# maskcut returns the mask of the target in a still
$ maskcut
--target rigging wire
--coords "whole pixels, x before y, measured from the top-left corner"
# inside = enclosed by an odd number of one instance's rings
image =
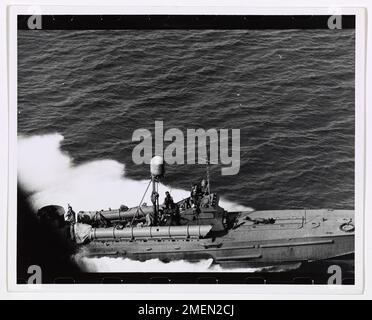
[[[147,192],[152,181],[153,180],[150,180],[145,191],[139,204],[136,211],[135,215],[133,217],[130,225],[132,226],[135,219],[138,214],[139,210],[140,210],[141,206],[146,194],[147,194]]]

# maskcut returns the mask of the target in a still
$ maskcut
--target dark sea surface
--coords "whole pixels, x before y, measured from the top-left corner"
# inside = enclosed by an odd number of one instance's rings
[[[138,142],[132,142],[133,131],[140,128],[154,129],[154,120],[163,120],[165,128],[178,128],[186,132],[187,128],[241,129],[241,165],[239,175],[222,177],[219,165],[211,166],[211,187],[226,199],[242,205],[258,209],[319,208],[354,209],[354,66],[355,32],[349,30],[236,30],[230,31],[162,30],[146,31],[132,30],[110,31],[18,31],[18,134],[29,136],[53,133],[63,134],[62,149],[70,155],[76,164],[99,159],[112,159],[126,165],[125,175],[132,179],[148,179],[149,167],[132,163],[132,150]],[[179,165],[167,167],[166,183],[173,187],[188,190],[191,182],[205,174],[205,165]]]

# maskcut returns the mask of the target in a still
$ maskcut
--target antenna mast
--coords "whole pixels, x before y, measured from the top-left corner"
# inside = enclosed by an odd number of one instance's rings
[[[210,162],[208,158],[207,161],[207,182],[208,190],[208,194],[210,194],[210,166],[209,168]]]
[[[152,191],[151,200],[153,204],[153,215],[155,224],[159,223],[158,222],[159,208],[159,200],[158,187],[159,179],[161,179],[164,175],[164,162],[163,157],[159,156],[154,156],[151,160],[150,165],[151,177],[152,187]]]

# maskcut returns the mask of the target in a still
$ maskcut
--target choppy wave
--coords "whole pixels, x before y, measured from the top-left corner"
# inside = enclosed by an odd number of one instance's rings
[[[263,210],[315,208],[353,209],[354,205],[354,65],[355,31],[350,29],[336,30],[44,30],[40,32],[21,30],[18,34],[18,131],[27,136],[58,132],[64,136],[63,149],[68,151],[76,163],[83,164],[88,172],[103,166],[115,176],[124,169],[126,177],[136,181],[147,180],[147,168],[133,164],[131,157],[135,143],[131,141],[133,131],[140,128],[153,130],[154,120],[164,120],[164,129],[177,128],[183,131],[188,128],[214,128],[241,129],[241,164],[239,174],[229,177],[221,176],[219,166],[211,166],[212,188],[230,201]],[[168,169],[166,181],[176,189],[188,189],[195,178],[204,175],[204,166],[179,165]],[[118,198],[107,193],[108,201],[103,206],[111,205]],[[111,159],[117,162],[94,162],[101,159]]]

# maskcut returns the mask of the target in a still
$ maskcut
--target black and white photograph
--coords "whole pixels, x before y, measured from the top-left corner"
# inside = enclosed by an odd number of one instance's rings
[[[152,281],[161,283],[355,285],[355,236],[358,232],[355,222],[356,38],[356,15],[101,15],[18,15],[17,39],[17,283],[147,283]]]

